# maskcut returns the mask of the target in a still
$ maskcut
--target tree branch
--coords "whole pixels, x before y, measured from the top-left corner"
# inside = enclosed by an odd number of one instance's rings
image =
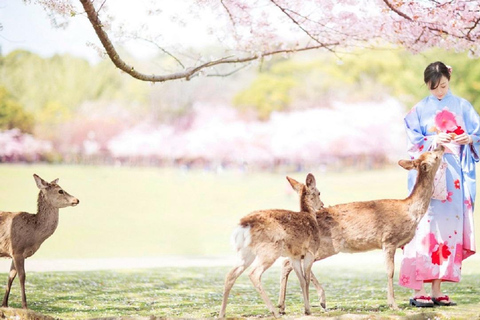
[[[400,16],[410,21],[414,21],[413,19],[404,13],[395,8],[388,0],[383,0],[386,5],[394,12]]]
[[[185,68],[185,67],[179,58],[178,58],[174,55],[162,47],[156,42],[152,40],[145,38],[141,37],[137,38],[139,37],[136,38],[139,39],[149,43],[155,46],[161,51],[172,58],[173,59],[183,68]]]
[[[273,50],[247,56],[234,58],[226,57],[215,60],[209,61],[194,67],[186,68],[180,72],[163,75],[149,75],[136,71],[134,67],[127,64],[119,55],[104,29],[101,21],[91,1],[92,0],[80,0],[90,22],[110,59],[116,67],[133,77],[139,80],[151,82],[162,82],[181,79],[189,80],[194,76],[204,69],[207,69],[220,64],[231,64],[244,63],[265,57],[285,53],[291,53],[325,48],[331,51],[330,47],[339,45],[339,41],[328,44],[324,44],[317,41],[318,45],[306,46],[299,48]]]
[[[220,2],[225,10],[229,16],[230,20],[231,21],[233,26],[237,25],[236,24],[236,23],[229,9],[226,5],[223,0],[220,0]]]
[[[309,37],[314,41],[321,45],[323,45],[317,38],[312,35],[309,31],[302,27],[300,23],[293,18],[287,11],[286,9],[282,7],[274,0],[270,0],[273,4],[281,10],[292,22],[296,25]]]
[[[467,34],[466,33],[466,38],[469,40],[473,40],[475,39],[471,39],[471,34],[474,29],[478,26],[480,22],[480,18],[478,18],[475,22],[472,27],[469,28]]]

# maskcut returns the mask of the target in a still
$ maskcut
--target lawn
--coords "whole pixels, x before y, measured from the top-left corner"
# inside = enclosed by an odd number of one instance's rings
[[[83,166],[13,165],[0,165],[0,210],[35,212],[38,190],[32,176],[34,172],[48,181],[59,178],[59,184],[71,194],[81,199],[77,207],[61,209],[59,226],[54,235],[45,242],[34,258],[74,258],[137,257],[171,255],[223,255],[232,253],[229,237],[239,218],[253,210],[273,208],[298,209],[298,197],[292,191],[285,177],[287,174],[298,180],[304,181],[306,173],[245,173],[234,171],[218,173],[157,168],[123,168]],[[398,166],[387,170],[363,172],[323,173],[314,171],[322,198],[326,205],[359,200],[406,197],[406,171]]]
[[[42,314],[64,319],[84,319],[114,317],[130,317],[197,318],[212,318],[218,315],[222,297],[223,279],[229,268],[225,267],[175,268],[163,268],[132,270],[118,270],[79,272],[40,272],[27,275],[27,293],[31,309]],[[400,306],[400,311],[392,311],[386,305],[386,277],[383,265],[377,254],[359,254],[348,257],[348,263],[326,262],[317,262],[314,267],[315,272],[324,285],[327,298],[327,312],[320,308],[315,292],[311,288],[312,317],[337,317],[342,316],[347,319],[363,316],[369,319],[375,318],[380,319],[405,317],[413,319],[478,319],[480,315],[480,260],[465,260],[463,280],[457,284],[444,284],[444,290],[460,305],[453,307],[443,307],[424,309],[417,309],[407,306],[410,291],[395,285],[396,299]],[[268,311],[246,275],[241,275],[232,290],[227,308],[227,317],[243,317],[248,318],[269,316]],[[287,318],[298,318],[303,316],[303,303],[298,282],[292,273],[287,298]],[[263,278],[264,285],[271,298],[275,303],[278,293],[279,267],[275,266],[267,271]],[[15,285],[11,297],[11,306],[20,307],[19,285]]]
[[[211,172],[196,170],[187,171],[178,169],[43,165],[0,165],[0,210],[36,212],[37,189],[32,176],[34,172],[49,181],[60,177],[59,185],[80,199],[79,207],[61,209],[59,228],[26,263],[27,275],[27,293],[30,308],[42,314],[64,319],[81,319],[128,316],[199,318],[215,317],[221,303],[223,279],[230,267],[225,266],[186,268],[124,269],[72,272],[28,272],[29,262],[34,259],[130,258],[179,256],[198,257],[223,257],[232,255],[229,239],[231,232],[240,217],[255,209],[270,208],[298,209],[298,199],[291,191],[285,178],[286,174],[303,181],[307,172],[246,173],[237,171]],[[415,318],[480,318],[479,284],[480,280],[480,259],[471,258],[465,261],[462,281],[458,284],[447,284],[444,289],[459,303],[458,307],[417,310],[406,307],[410,291],[395,285],[397,300],[402,310],[395,312],[386,308],[386,278],[383,263],[376,252],[371,255],[352,255],[343,259],[318,262],[315,266],[315,272],[326,288],[328,312],[321,311],[312,290],[313,315],[334,317],[347,314],[375,315],[379,317],[403,316]],[[382,170],[357,172],[312,172],[316,176],[322,199],[326,205],[352,201],[385,198],[402,198],[406,196],[406,171],[398,166]],[[233,289],[226,316],[239,317],[268,316],[263,302],[250,284],[247,275],[242,275]],[[290,317],[302,317],[302,303],[299,287],[292,273],[287,300],[287,312]],[[278,293],[279,268],[274,267],[264,275],[265,287],[274,302]],[[10,300],[12,307],[20,307],[19,286],[15,281]],[[0,276],[6,280],[8,268]],[[480,239],[478,218],[476,232]]]

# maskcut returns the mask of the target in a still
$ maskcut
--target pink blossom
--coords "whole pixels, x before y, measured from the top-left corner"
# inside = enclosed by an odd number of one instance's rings
[[[448,201],[448,202],[452,202],[452,198],[453,192],[449,191],[448,190],[447,197],[445,200],[442,200],[442,203],[444,203]]]
[[[445,107],[442,111],[438,112],[435,117],[435,123],[438,129],[443,132],[452,131],[452,132],[458,128],[458,126],[456,120],[455,115],[449,111],[447,107]]]

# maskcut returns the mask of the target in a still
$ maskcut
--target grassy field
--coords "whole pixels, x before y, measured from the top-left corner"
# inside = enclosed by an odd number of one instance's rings
[[[131,319],[135,317],[186,318],[212,318],[217,316],[221,302],[224,277],[229,267],[191,268],[168,268],[79,272],[31,273],[27,278],[27,292],[31,309],[38,313],[64,319],[120,318]],[[443,288],[459,305],[454,307],[443,307],[424,309],[418,309],[407,306],[411,291],[395,285],[396,299],[400,307],[400,311],[392,311],[386,305],[386,278],[382,262],[377,259],[370,263],[360,262],[352,255],[350,262],[345,264],[324,264],[320,261],[314,265],[315,272],[324,285],[327,297],[327,312],[320,308],[315,292],[311,289],[312,317],[342,317],[342,319],[358,319],[362,317],[369,319],[403,318],[408,319],[480,319],[480,260],[465,260],[463,279],[459,284],[446,283]],[[269,317],[268,311],[246,275],[241,275],[233,288],[227,308],[227,316],[237,318]],[[297,279],[293,275],[290,280],[287,298],[287,318],[299,318],[303,316],[303,304]],[[263,278],[264,285],[274,304],[278,293],[279,267],[273,267],[266,272]],[[11,307],[20,307],[18,284],[11,293]],[[358,255],[364,259],[370,256]]]
[[[32,259],[65,259],[178,256],[227,256],[233,254],[229,242],[230,234],[240,217],[255,209],[274,208],[298,209],[298,199],[291,191],[285,178],[287,174],[298,180],[304,180],[306,173],[260,173],[185,171],[179,169],[28,165],[0,165],[0,210],[36,212],[37,189],[32,176],[34,172],[49,181],[60,177],[59,185],[80,199],[80,206],[62,209],[59,226],[55,234],[45,242]],[[27,272],[27,294],[32,310],[61,319],[81,319],[128,316],[198,318],[215,317],[220,306],[223,282],[228,267],[170,268],[76,272]],[[401,316],[417,319],[447,318],[451,319],[480,318],[480,259],[465,260],[462,282],[445,286],[446,291],[459,303],[458,307],[417,310],[406,307],[410,292],[395,285],[397,299],[402,310],[394,312],[386,308],[386,276],[381,260],[365,265],[370,256],[352,255],[351,259],[334,264],[320,262],[315,265],[316,274],[325,285],[329,310],[325,314],[315,302],[314,316],[338,316],[348,314],[374,315],[381,318]],[[406,196],[406,171],[398,166],[377,171],[324,173],[313,171],[325,205],[352,201],[385,198],[402,198]],[[266,308],[246,276],[241,276],[233,289],[226,315],[234,317],[268,316]],[[292,275],[287,303],[288,317],[302,317],[302,301],[296,280]],[[278,291],[279,269],[274,267],[265,274],[264,281],[273,301]],[[18,282],[15,282],[11,297],[11,306],[16,307],[20,305]],[[480,239],[479,223],[477,218],[477,234]],[[6,280],[6,268],[0,276]]]
[[[59,226],[55,234],[44,243],[34,258],[87,258],[110,257],[137,257],[167,255],[220,255],[232,253],[229,237],[239,218],[253,210],[272,208],[298,209],[298,198],[292,191],[285,178],[288,173],[256,173],[224,172],[220,174],[201,171],[185,171],[172,169],[95,167],[84,166],[0,165],[0,210],[36,212],[36,199],[38,191],[32,176],[34,172],[49,181],[60,177],[59,184],[66,190],[80,199],[78,207],[61,209]],[[406,197],[406,177],[404,169],[395,167],[388,170],[364,172],[334,173],[313,172],[316,176],[322,199],[326,205],[357,200],[366,200],[382,198]],[[304,181],[306,173],[289,173],[293,178]]]

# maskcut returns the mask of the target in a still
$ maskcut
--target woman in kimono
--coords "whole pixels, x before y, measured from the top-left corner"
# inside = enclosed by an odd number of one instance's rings
[[[443,174],[445,178],[442,189],[440,178],[438,186],[434,182],[435,190],[427,212],[418,225],[415,236],[404,248],[404,254],[400,269],[399,280],[400,285],[414,290],[414,295],[409,304],[419,307],[432,307],[436,305],[454,305],[450,298],[441,291],[442,281],[460,282],[462,261],[475,253],[473,213],[476,191],[475,178],[475,163],[479,161],[480,133],[480,117],[469,102],[452,94],[449,89],[451,69],[441,62],[430,63],[424,72],[424,81],[431,94],[414,106],[404,119],[408,140],[408,152],[412,158],[417,158],[421,153],[433,149],[439,144],[445,147],[443,162],[436,177]],[[415,182],[416,172],[410,171],[408,184],[410,192]],[[431,295],[427,294],[423,283],[431,283]]]

